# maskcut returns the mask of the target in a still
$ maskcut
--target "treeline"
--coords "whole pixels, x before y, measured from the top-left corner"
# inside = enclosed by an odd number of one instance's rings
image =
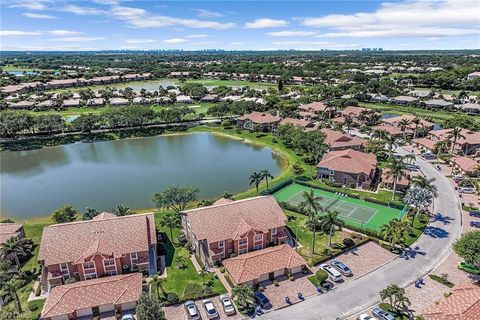
[[[147,107],[137,106],[126,106],[124,107],[112,108],[101,114],[82,114],[71,122],[67,122],[61,115],[34,115],[25,112],[14,110],[5,110],[0,112],[0,135],[4,138],[16,138],[20,134],[42,134],[49,135],[68,131],[88,133],[96,129],[107,128],[140,127],[148,124],[180,122],[184,119],[186,115],[196,113],[187,107],[178,107],[161,110],[157,112]]]

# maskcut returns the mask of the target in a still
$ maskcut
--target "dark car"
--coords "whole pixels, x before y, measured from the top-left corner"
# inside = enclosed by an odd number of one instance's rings
[[[475,217],[480,218],[480,212],[476,211],[470,211],[469,214],[471,217]]]
[[[269,300],[262,292],[258,291],[254,293],[255,300],[262,308],[266,309],[270,307],[271,305]]]
[[[480,228],[480,221],[471,221],[470,224],[471,227]]]

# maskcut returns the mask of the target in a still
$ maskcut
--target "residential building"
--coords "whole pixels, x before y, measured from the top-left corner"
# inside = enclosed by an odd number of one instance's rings
[[[309,128],[313,128],[314,127],[314,123],[310,121],[303,119],[287,118],[285,118],[281,120],[280,125],[284,125],[291,124],[295,126],[297,126],[305,130]]]
[[[396,96],[391,99],[392,102],[396,104],[402,104],[400,105],[411,104],[419,101],[419,99],[415,97],[407,96]]]
[[[280,117],[264,112],[258,112],[254,111],[254,112],[242,116],[237,119],[237,126],[241,128],[247,129],[251,131],[268,132],[272,132],[278,125],[282,119]]]
[[[393,190],[394,181],[393,180],[389,175],[388,177],[388,170],[385,170],[382,172],[380,186],[383,188]],[[399,191],[405,192],[409,187],[410,183],[410,175],[405,176],[407,177],[402,177],[396,181],[396,190]]]
[[[415,129],[415,125],[413,121],[416,117],[412,115],[408,114],[404,114],[406,115],[396,116],[398,117],[387,118],[382,120],[383,123],[389,125],[396,127],[402,130],[403,132],[403,128],[401,128],[401,124],[403,120],[407,120],[410,124],[404,129],[411,132]],[[427,121],[423,119],[420,119],[420,122],[417,129],[422,127],[428,130],[432,130],[434,128],[435,124],[431,122]]]
[[[16,238],[21,239],[25,238],[25,236],[24,229],[22,224],[14,223],[0,223],[0,244],[4,243],[9,239],[13,237],[18,237]]]
[[[8,106],[9,108],[16,109],[29,109],[34,107],[35,106],[35,102],[27,101],[29,100],[23,100],[25,101],[21,101],[14,103],[9,103]]]
[[[80,281],[136,271],[152,274],[157,272],[156,228],[153,214],[138,214],[118,217],[110,213],[101,213],[91,220],[51,225],[44,228],[41,241],[38,259],[41,266],[41,279],[43,291],[48,292],[52,287],[63,284],[66,279],[73,277]]]
[[[263,249],[269,245],[277,244],[286,242],[288,237],[285,224],[286,217],[283,211],[273,196],[260,196],[231,202],[224,200],[211,206],[184,211],[182,215],[182,221],[184,233],[191,242],[196,253],[207,266],[211,266],[233,255],[242,255],[249,252]]]
[[[476,78],[480,78],[480,71],[476,71],[478,72],[473,72],[467,75],[467,80],[472,80]]]
[[[375,155],[362,152],[350,149],[347,150],[331,151],[325,154],[317,165],[318,170],[317,179],[328,179],[346,186],[369,189],[375,177],[377,169],[377,160]]]
[[[319,130],[324,133],[326,137],[324,142],[329,146],[329,150],[332,151],[349,149],[360,150],[366,145],[366,141],[360,138],[352,136],[349,134],[345,134],[341,132],[332,130],[327,128],[322,128],[324,129]]]
[[[454,104],[450,102],[448,102],[442,99],[433,99],[425,101],[424,102],[424,103],[427,108],[438,109],[447,109],[451,107],[453,107]]]
[[[68,99],[63,101],[62,106],[66,108],[73,107],[79,107],[80,105],[80,100],[78,99]]]
[[[463,174],[467,175],[472,176],[478,175],[480,172],[480,165],[479,161],[474,159],[462,156],[458,156],[460,157],[453,157],[450,161],[453,166],[458,170],[460,170]]]
[[[478,115],[480,114],[480,104],[478,103],[467,103],[463,104],[459,104],[455,105],[456,108],[461,110],[469,114]]]
[[[380,131],[385,132],[391,135],[395,136],[400,137],[404,135],[404,132],[397,128],[393,126],[384,124],[382,124],[372,127],[372,130],[375,131]]]
[[[325,113],[330,111],[330,109],[327,105],[322,102],[312,102],[298,107],[299,113],[300,115],[300,112],[311,114],[318,116],[316,117],[321,116]]]
[[[240,255],[239,256],[224,260],[223,264],[231,279],[235,285],[247,284],[252,286],[263,281],[288,275],[290,273],[293,275],[302,272],[303,268],[307,268],[307,264],[304,258],[286,243],[281,245],[267,248],[262,250]]]
[[[99,314],[101,318],[111,316],[114,320],[115,310],[119,312],[134,311],[142,291],[142,276],[138,273],[121,275],[78,282],[56,287],[52,289],[46,301],[41,314],[40,320],[61,320],[78,319],[83,317],[91,319],[94,314]]]
[[[128,99],[124,98],[112,98],[111,100],[110,98],[109,104],[112,106],[124,106],[129,104],[130,103]]]
[[[464,137],[460,137],[456,142],[456,147],[459,152],[465,155],[473,154],[477,152],[480,148],[480,132],[476,132],[465,129],[461,129],[461,135]],[[429,132],[429,135],[432,141],[443,141],[448,140],[448,137],[452,129],[444,129],[442,130],[433,130]]]

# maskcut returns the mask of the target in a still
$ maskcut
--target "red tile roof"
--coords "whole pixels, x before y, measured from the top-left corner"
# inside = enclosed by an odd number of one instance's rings
[[[227,204],[233,202],[234,200],[226,198],[223,198],[223,197],[219,199],[212,204],[214,205]]]
[[[464,129],[461,129],[461,134],[466,138],[459,138],[456,143],[461,145],[467,143],[472,145],[479,144],[480,144],[480,132],[475,132]],[[437,137],[442,140],[446,140],[448,135],[452,130],[453,129],[445,129],[441,130],[433,130],[429,132],[432,135]]]
[[[382,174],[381,179],[383,183],[388,184],[393,184],[393,178],[387,175],[388,170],[386,170],[382,172]],[[410,179],[408,175],[406,176],[408,177],[401,177],[399,180],[398,178],[396,184],[399,186],[408,186],[410,182]]]
[[[419,139],[414,139],[413,142],[422,146],[430,150],[434,150],[436,142],[431,140],[427,138],[417,138]]]
[[[206,239],[208,243],[229,239],[236,239],[244,235],[251,230],[266,232],[272,228],[284,226],[287,219],[283,211],[273,196],[261,196],[223,204],[219,204],[185,211],[184,213],[188,218],[192,231],[198,240]]]
[[[352,147],[357,146],[362,146],[366,145],[366,141],[360,138],[352,136],[348,134],[345,134],[341,132],[332,130],[327,128],[322,128],[324,129],[319,130],[326,134],[325,142],[332,148]]]
[[[384,131],[390,134],[395,135],[402,135],[405,133],[401,131],[401,130],[389,125],[388,125],[383,124],[379,125],[372,127],[373,130]]]
[[[47,266],[64,262],[77,262],[93,254],[98,253],[110,256],[120,256],[131,252],[148,251],[149,245],[156,243],[156,235],[154,218],[153,214],[134,214],[126,216],[118,217],[113,217],[106,215],[101,215],[98,219],[76,222],[59,224],[48,226],[44,228],[39,252],[39,261],[44,261],[45,265]]]
[[[460,284],[458,287],[454,288],[451,296],[442,300],[437,304],[430,307],[422,314],[425,320],[480,320],[480,286],[470,283],[466,283],[464,284]]]
[[[254,112],[242,116],[238,118],[238,120],[245,121],[245,120],[249,120],[253,122],[254,123],[260,124],[269,123],[273,123],[281,121],[281,118],[277,116],[272,115],[269,113],[263,112],[258,112],[254,111]]]
[[[358,116],[363,112],[367,110],[367,109],[359,107],[353,106],[348,106],[340,112],[345,116],[350,115]]]
[[[139,273],[132,273],[132,274],[112,276],[108,277],[78,282],[54,287],[51,291],[43,308],[41,318],[43,319],[58,316],[72,314],[76,310],[110,304],[117,305],[125,303],[138,301],[139,297],[142,292],[142,275]]]
[[[313,102],[311,103],[299,106],[298,109],[304,111],[317,113],[326,111],[326,110],[328,107],[322,102]]]
[[[21,229],[23,228],[23,224],[11,223],[0,223],[0,244],[4,243],[5,242],[12,237],[17,236],[21,233]]]
[[[455,157],[450,160],[457,165],[460,169],[468,173],[472,173],[474,172],[476,168],[480,166],[479,162],[471,158],[460,156],[459,157]]]
[[[377,164],[377,160],[375,155],[361,152],[350,149],[346,149],[348,150],[331,151],[325,154],[322,158],[317,167],[327,168],[331,170],[337,171],[357,174],[362,173],[369,175],[371,171],[376,169]]]
[[[407,114],[399,116],[385,119],[382,120],[382,122],[392,125],[398,125],[403,119],[407,120],[411,122],[412,120],[416,118],[415,116],[408,114]],[[427,121],[423,119],[420,119],[420,124],[418,125],[423,126],[428,128],[434,126],[434,123]],[[415,126],[412,122],[409,126],[410,129],[413,129]]]
[[[299,126],[303,128],[305,128],[309,126],[312,126],[312,124],[310,121],[302,119],[289,118],[285,118],[281,120],[280,125],[293,124],[291,125]]]
[[[287,244],[271,247],[230,258],[223,261],[224,266],[231,276],[235,283],[239,284],[258,279],[262,275],[282,269],[289,268],[287,269],[306,265],[306,260]]]

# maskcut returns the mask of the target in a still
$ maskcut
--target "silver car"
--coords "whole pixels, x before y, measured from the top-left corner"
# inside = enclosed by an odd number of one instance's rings
[[[210,319],[213,319],[218,317],[218,313],[213,303],[210,299],[204,299],[202,303],[207,313],[207,317]]]
[[[343,263],[342,262],[337,260],[334,260],[329,263],[343,275],[349,277],[353,275],[352,270]]]
[[[186,301],[184,304],[185,309],[189,320],[199,320],[200,318],[200,317],[199,311],[194,301]]]
[[[232,301],[228,295],[226,294],[224,294],[219,297],[223,307],[226,314],[227,315],[232,315],[236,313],[235,307]]]

